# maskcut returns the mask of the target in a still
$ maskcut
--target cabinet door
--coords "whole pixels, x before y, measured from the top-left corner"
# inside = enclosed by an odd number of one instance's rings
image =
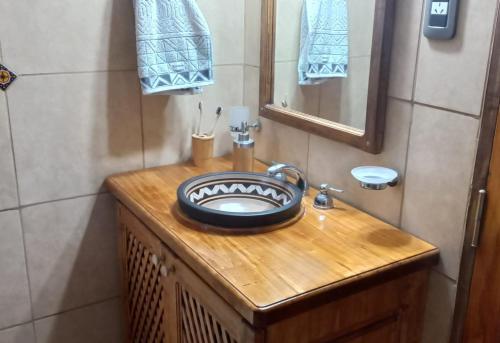
[[[118,212],[119,216],[121,260],[123,278],[124,302],[127,332],[127,342],[139,343],[152,343],[175,342],[175,331],[168,330],[172,325],[175,329],[176,324],[172,319],[166,299],[170,297],[168,285],[168,264],[161,241],[154,235],[132,214],[123,206],[119,205]]]
[[[174,281],[174,285],[176,294],[176,300],[179,340],[180,343],[241,343],[256,342],[258,336],[239,314],[220,297],[186,265],[178,259],[175,258],[174,267],[169,274]],[[169,251],[166,247],[167,260],[173,259]]]

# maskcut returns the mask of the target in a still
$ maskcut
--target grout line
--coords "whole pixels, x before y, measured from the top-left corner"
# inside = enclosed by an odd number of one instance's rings
[[[109,191],[105,190],[106,191],[100,191],[95,193],[91,193],[80,195],[73,196],[69,197],[60,198],[49,200],[37,202],[32,203],[19,206],[19,210],[25,209],[27,208],[36,206],[46,204],[64,201],[68,200],[72,200],[82,198],[101,195],[110,194]]]
[[[121,298],[120,294],[116,296],[110,297],[100,300],[88,303],[84,305],[79,306],[58,312],[43,316],[31,319],[33,320],[20,322],[15,324],[0,328],[0,332],[25,325],[32,324],[36,339],[36,331],[34,323],[37,321],[52,317],[70,312],[76,311],[84,308],[101,304],[117,299]]]
[[[18,324],[15,326],[25,325],[31,322],[32,332],[33,330],[34,343],[38,341],[35,327],[33,319],[34,317],[33,303],[32,298],[31,281],[28,268],[28,256],[27,252],[24,226],[22,216],[20,209],[20,200],[21,202],[19,183],[18,177],[17,166],[15,155],[13,133],[12,127],[11,114],[8,98],[7,92],[5,92],[5,96],[7,115],[9,130],[12,156],[12,160],[14,171],[18,207],[14,209],[18,211],[18,218],[21,230],[21,234],[23,246],[24,261],[25,266],[26,280],[28,284],[28,298],[30,306],[30,313],[31,321],[29,322]],[[0,45],[0,60],[3,60],[3,53]]]
[[[452,282],[456,285],[458,284],[458,281],[451,277],[439,270],[435,267],[434,266],[431,270],[431,271]]]
[[[6,212],[19,210],[19,206],[15,206],[17,207],[11,207],[0,209],[0,213]]]
[[[47,315],[34,318],[33,321],[34,322],[42,320],[71,312],[79,310],[93,306],[102,304],[116,299],[120,299],[122,297],[119,295],[115,296],[106,298],[96,301],[88,303],[84,305],[78,306],[72,308],[57,312]]]
[[[15,324],[0,328],[0,332],[14,328],[19,327],[24,325],[28,325],[33,323],[35,321],[31,320],[28,320],[30,321],[26,321],[20,322]]]
[[[27,286],[28,286],[28,298],[30,306],[30,311],[31,321],[34,318],[33,301],[31,285],[32,285],[29,272],[28,265],[28,256],[26,244],[26,238],[23,220],[21,211],[18,210],[18,218],[21,230],[22,243],[23,245],[24,263]],[[16,188],[17,200],[18,209],[20,209],[21,205],[21,200],[19,182],[17,166],[14,144],[12,124],[10,106],[9,101],[8,92],[5,92],[5,98],[9,129],[11,148],[13,168],[14,168],[14,172]],[[0,58],[2,58],[3,54],[0,46]],[[36,337],[36,333],[34,332],[34,333]]]
[[[411,108],[410,121],[408,131],[404,167],[402,190],[398,227],[403,229],[403,222],[404,208],[406,193],[406,186],[408,171],[409,156],[410,152],[410,147],[412,135],[411,136],[414,120],[414,108],[415,110],[414,102],[416,87],[418,71],[418,64],[420,53],[420,46],[422,41],[423,29],[423,23],[425,19],[424,11],[425,5],[425,1],[422,1],[420,12],[421,19],[419,25],[419,32],[417,45],[417,49],[415,57],[415,66],[413,80],[412,85],[412,89],[411,100],[408,102],[411,104]]]
[[[480,118],[480,116],[473,114],[459,111],[439,106],[429,104],[416,101],[414,101],[414,104],[424,106],[431,108],[456,114],[467,117],[478,119]]]
[[[95,70],[77,71],[55,72],[30,73],[20,73],[16,75],[26,77],[34,76],[32,77],[39,76],[63,75],[83,74],[102,73],[130,72],[134,72],[138,69],[117,69],[115,70]]]
[[[102,73],[128,72],[137,72],[137,67],[133,68],[118,69],[96,70],[73,71],[55,72],[51,72],[29,73],[16,73],[18,77],[42,76],[61,75],[83,74]],[[218,67],[235,66],[241,66],[243,63],[228,63],[224,64],[217,64],[213,65],[214,68]]]
[[[247,63],[242,64],[247,67],[251,67],[255,68],[260,69],[260,66],[259,65],[255,65]]]
[[[410,114],[410,121],[407,133],[407,138],[405,158],[404,165],[404,170],[402,178],[402,189],[401,202],[399,214],[398,227],[402,228],[403,221],[404,203],[406,192],[406,184],[408,169],[409,156],[410,148],[411,134],[414,118],[414,107],[415,106],[411,105]]]
[[[414,105],[417,105],[426,107],[438,110],[444,111],[466,117],[470,117],[476,119],[480,119],[480,116],[473,114],[459,111],[443,107],[430,104],[421,102],[414,101],[394,96],[388,96],[389,99],[392,99],[407,103]]]
[[[418,70],[420,53],[420,49],[422,41],[423,31],[423,26],[425,19],[425,1],[422,1],[422,3],[420,13],[421,19],[419,25],[419,32],[417,45],[417,49],[415,57],[415,68],[414,72],[413,85],[411,98],[412,102],[415,100],[416,87],[417,81]]]
[[[34,321],[31,322],[31,323],[34,339],[34,343],[38,343],[38,337],[36,329],[36,326]]]

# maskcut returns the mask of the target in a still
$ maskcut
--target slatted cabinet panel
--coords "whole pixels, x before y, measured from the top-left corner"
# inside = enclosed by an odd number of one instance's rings
[[[239,343],[216,318],[213,314],[208,311],[203,305],[200,300],[192,296],[187,289],[180,287],[179,292],[180,311],[181,319],[181,332],[182,342],[189,343],[201,342],[206,343]]]
[[[236,311],[235,311],[181,261],[126,208],[120,205],[118,210],[121,233],[121,252],[127,323],[127,341],[131,343],[245,343],[255,342],[257,336]]]
[[[169,290],[169,283],[167,278],[168,270],[166,259],[161,241],[147,230],[145,226],[134,217],[123,207],[119,207],[119,217],[121,233],[120,238],[123,280],[123,286],[125,293],[125,310],[127,322],[127,341],[133,343],[160,343],[171,341],[168,336],[172,337],[169,327],[175,327],[175,319],[174,314],[168,312],[168,298],[176,294]]]
[[[168,260],[173,259],[173,268],[172,279],[175,285],[177,297],[176,303],[177,311],[177,317],[179,321],[179,328],[180,343],[244,343],[257,342],[259,336],[230,305],[217,294],[186,265],[179,259],[172,256],[170,250],[166,249],[164,253]]]

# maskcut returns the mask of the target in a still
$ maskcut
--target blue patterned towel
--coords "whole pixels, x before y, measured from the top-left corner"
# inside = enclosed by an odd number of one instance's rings
[[[213,84],[212,55],[212,42],[208,25],[195,0],[134,0],[138,65],[138,71],[143,94],[193,94],[201,92],[201,87]]]
[[[348,19],[347,0],[305,0],[303,5],[299,63],[298,62],[299,82],[300,85],[321,84],[329,78],[340,77],[347,77],[347,71],[349,55],[348,38]]]

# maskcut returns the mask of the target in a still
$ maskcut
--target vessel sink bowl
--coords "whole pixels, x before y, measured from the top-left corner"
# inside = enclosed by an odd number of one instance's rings
[[[266,226],[283,223],[297,216],[301,211],[301,203],[303,192],[293,184],[275,179],[265,174],[255,173],[226,172],[222,173],[211,173],[192,178],[179,185],[177,192],[178,203],[182,211],[190,218],[203,223],[219,227],[234,228],[249,228]]]

